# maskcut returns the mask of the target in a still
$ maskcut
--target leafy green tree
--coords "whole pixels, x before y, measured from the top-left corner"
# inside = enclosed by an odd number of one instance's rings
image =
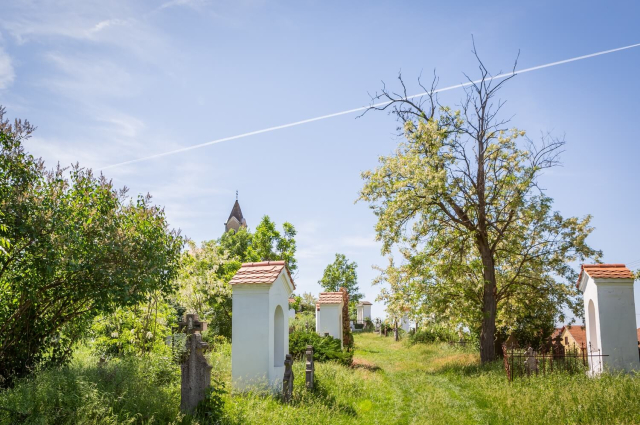
[[[165,342],[165,338],[172,334],[172,327],[176,325],[176,318],[175,310],[167,303],[165,298],[161,293],[155,292],[149,296],[148,300],[131,307],[118,307],[111,313],[97,316],[94,320],[89,333],[91,337],[91,344],[93,351],[105,356],[140,355],[153,351],[163,353],[170,351]]]
[[[189,249],[182,254],[177,282],[179,289],[175,298],[175,303],[186,308],[186,312],[196,312],[204,320],[208,322],[209,333],[231,338],[232,292],[229,282],[244,262],[256,262],[266,260],[285,260],[292,272],[296,269],[295,250],[295,228],[289,223],[283,223],[283,234],[277,231],[275,224],[266,215],[257,227],[255,233],[251,233],[247,228],[242,227],[237,232],[232,230],[224,233],[218,240],[206,241],[199,246],[189,240]]]
[[[302,309],[308,311],[312,311],[315,315],[315,311],[316,305],[318,300],[317,299],[313,294],[309,292],[306,292],[301,295],[302,301]]]
[[[132,306],[144,301],[155,291],[166,294],[173,291],[173,283],[183,242],[178,233],[169,229],[162,209],[151,205],[149,196],[127,201],[126,190],[115,190],[105,176],[95,177],[91,171],[77,166],[46,171],[42,161],[25,152],[23,145],[34,129],[28,122],[16,121],[13,125],[4,119],[4,109],[0,108],[0,210],[6,227],[4,236],[9,242],[6,254],[0,258],[0,385],[10,385],[12,380],[47,362],[63,362],[69,358],[73,342],[83,335],[96,315],[113,312],[120,306]]]
[[[376,229],[378,239],[383,241],[383,253],[390,254],[393,246],[398,246],[405,260],[399,271],[388,270],[387,277],[394,276],[396,296],[417,302],[414,306],[426,305],[425,314],[438,314],[468,322],[470,327],[479,331],[481,360],[485,362],[495,359],[496,320],[518,317],[553,300],[559,313],[564,305],[581,314],[574,283],[576,276],[569,263],[590,257],[597,260],[601,254],[588,246],[585,241],[592,230],[589,216],[582,218],[564,218],[552,209],[552,199],[539,189],[539,177],[543,171],[558,165],[558,156],[565,142],[545,134],[540,143],[534,143],[520,130],[507,127],[508,121],[498,117],[502,103],[494,104],[493,98],[507,79],[496,84],[480,61],[481,79],[477,82],[470,82],[459,111],[440,106],[433,92],[423,103],[383,90],[381,96],[390,102],[376,109],[391,108],[402,122],[405,138],[393,155],[379,158],[379,167],[361,174],[365,182],[359,199],[368,202],[378,218]]]
[[[177,277],[178,289],[176,296],[176,304],[185,307],[187,313],[198,313],[201,319],[207,321],[209,332],[217,335],[221,335],[227,338],[231,338],[231,309],[232,305],[230,281],[236,271],[230,272],[233,268],[228,267],[230,262],[225,251],[221,252],[220,247],[216,241],[204,241],[199,248],[193,241],[188,241],[189,249],[182,254],[179,273]]]
[[[240,263],[259,261],[259,257],[252,245],[253,241],[253,234],[245,227],[240,227],[238,231],[231,230],[226,232],[219,238],[218,243],[221,252],[232,261],[236,261]]]
[[[292,224],[287,222],[283,223],[283,230],[282,234],[277,230],[274,222],[266,214],[257,227],[252,239],[251,247],[255,252],[260,261],[275,260],[284,260],[291,272],[297,271],[297,262],[295,258],[296,246],[295,237],[297,232]]]
[[[349,295],[350,304],[357,304],[363,298],[363,294],[359,293],[359,288],[357,285],[357,262],[350,262],[344,254],[336,253],[334,262],[330,264],[325,268],[323,276],[318,282],[325,291],[332,292],[338,292],[342,286],[346,289]]]

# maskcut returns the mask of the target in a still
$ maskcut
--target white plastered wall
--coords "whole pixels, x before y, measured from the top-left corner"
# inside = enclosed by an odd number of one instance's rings
[[[284,269],[273,284],[239,284],[233,285],[232,346],[232,380],[234,389],[243,390],[253,388],[262,389],[266,387],[277,388],[283,377],[284,371],[284,354],[288,354],[289,339],[287,314],[288,308],[288,299],[292,290]],[[275,335],[277,331],[281,332],[280,339],[283,345],[280,351],[283,355],[276,364],[274,345]],[[275,313],[278,306],[282,309],[283,317],[280,329],[275,329]]]
[[[408,320],[407,316],[403,316],[401,322],[400,326],[405,332],[409,332],[411,328],[411,325],[409,319]]]
[[[599,349],[601,354],[607,355],[601,359],[606,368],[613,370],[624,370],[628,371],[640,369],[640,361],[638,356],[633,279],[594,279],[585,274],[581,287],[584,292],[584,305],[587,342],[587,348]],[[598,374],[601,370],[601,361],[597,358],[590,358],[591,371]],[[593,302],[595,314],[590,315],[589,304]],[[593,340],[593,334],[597,337]],[[595,330],[591,327],[595,326]]]
[[[329,333],[330,336],[340,339],[342,344],[342,335],[343,331],[342,316],[343,303],[335,304],[323,304],[320,305],[320,311],[316,313],[316,332],[323,337],[325,333]]]
[[[365,320],[368,318],[370,321],[371,319],[371,307],[373,306],[366,304],[368,305],[363,305],[363,320]]]

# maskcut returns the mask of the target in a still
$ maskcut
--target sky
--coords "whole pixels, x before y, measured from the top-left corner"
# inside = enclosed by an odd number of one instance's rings
[[[297,228],[299,270],[295,277],[298,292],[321,292],[317,282],[337,252],[358,263],[359,285],[367,300],[374,302],[373,317],[384,317],[384,304],[375,301],[381,287],[370,285],[377,274],[372,265],[386,265],[374,233],[375,217],[367,204],[355,202],[363,183],[360,173],[375,167],[379,156],[392,154],[399,141],[394,118],[385,113],[349,114],[134,163],[112,167],[120,163],[236,135],[364,106],[383,82],[395,89],[401,71],[411,93],[421,92],[416,78],[436,72],[443,88],[478,76],[471,49],[473,35],[481,58],[494,74],[511,69],[518,55],[518,70],[640,42],[640,2],[597,2],[582,1],[491,2],[331,1],[186,0],[152,1],[0,1],[0,104],[5,106],[10,117],[28,118],[39,129],[25,147],[50,165],[78,163],[104,173],[118,186],[128,186],[132,195],[151,193],[156,204],[164,205],[170,225],[197,242],[220,237],[238,191],[242,211],[252,230],[266,213],[278,224],[289,221]],[[593,215],[595,230],[588,240],[593,247],[603,250],[605,262],[624,263],[640,269],[640,185],[636,169],[640,155],[637,126],[640,103],[640,47],[519,75],[508,83],[500,95],[511,123],[533,137],[547,131],[567,139],[562,168],[547,171],[541,185],[555,201],[554,207],[566,216]],[[441,103],[455,106],[464,92],[455,89],[442,94]],[[636,318],[640,322],[640,284],[636,282]]]

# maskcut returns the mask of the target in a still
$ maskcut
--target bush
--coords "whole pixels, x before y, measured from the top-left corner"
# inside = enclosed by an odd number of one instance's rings
[[[330,336],[322,337],[315,332],[305,331],[295,331],[289,335],[289,349],[290,353],[294,359],[303,359],[307,346],[311,344],[314,348],[314,360],[319,362],[330,361],[336,361],[347,366],[352,364],[353,352],[348,352],[342,349],[340,340]]]
[[[165,339],[172,334],[171,328],[176,324],[175,311],[158,294],[154,294],[149,300],[133,307],[117,308],[113,313],[99,316],[95,318],[90,329],[90,346],[95,354],[107,357],[130,355],[137,355],[154,351],[165,353],[167,349]]]
[[[289,320],[289,326],[294,332],[299,331],[313,331],[315,328],[315,312],[302,312],[296,314],[295,317]]]
[[[424,343],[440,342],[453,341],[459,339],[457,332],[439,325],[433,325],[409,334],[409,341],[411,344]]]
[[[226,392],[225,387],[225,383],[214,378],[213,377],[211,386],[206,390],[205,399],[199,403],[196,409],[196,417],[200,418],[206,421],[205,423],[216,423],[223,417],[225,404],[223,397]]]

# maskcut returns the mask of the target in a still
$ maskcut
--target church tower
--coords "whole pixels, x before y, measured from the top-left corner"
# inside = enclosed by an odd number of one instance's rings
[[[236,195],[236,200],[229,217],[225,225],[225,233],[232,229],[236,232],[238,231],[240,227],[246,227],[246,221],[243,216],[237,197],[237,192]]]

